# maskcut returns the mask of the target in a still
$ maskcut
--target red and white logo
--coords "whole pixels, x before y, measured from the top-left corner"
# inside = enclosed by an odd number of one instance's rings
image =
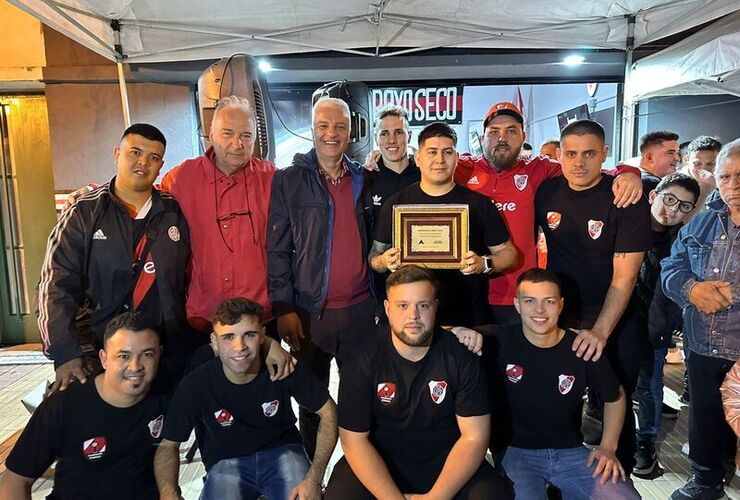
[[[561,213],[553,211],[549,211],[547,214],[547,224],[550,229],[554,230],[558,228],[561,221]]]
[[[593,220],[588,220],[588,232],[590,237],[595,240],[599,238],[602,232],[602,229],[604,225],[603,221]]]
[[[218,424],[223,427],[227,427],[232,425],[233,421],[233,417],[228,410],[222,409],[215,412],[214,413],[215,418]]]
[[[168,230],[168,235],[173,242],[178,242],[180,239],[180,234],[179,229],[178,227],[173,225]]]
[[[266,402],[261,405],[263,412],[266,417],[273,417],[278,412],[279,406],[279,400],[274,400],[270,402]]]
[[[522,366],[511,364],[507,364],[505,373],[509,381],[516,384],[522,379],[524,371]]]
[[[571,375],[567,375],[561,374],[558,379],[558,389],[561,394],[565,395],[569,393],[573,386],[575,379],[575,377]]]
[[[154,438],[159,438],[161,433],[162,427],[163,427],[164,415],[160,415],[148,423],[148,427],[151,435]]]
[[[528,181],[528,175],[524,174],[517,174],[513,176],[513,178],[515,187],[520,191],[522,191],[526,188]]]
[[[392,382],[385,382],[377,385],[377,395],[381,403],[386,406],[391,404],[395,398],[396,392],[396,384]]]
[[[95,461],[100,459],[105,453],[106,449],[106,437],[102,436],[98,436],[91,439],[85,440],[83,443],[83,454],[87,460],[91,461]]]
[[[435,404],[441,404],[444,400],[446,395],[447,383],[446,381],[437,381],[431,380],[428,384],[430,390],[431,398]]]

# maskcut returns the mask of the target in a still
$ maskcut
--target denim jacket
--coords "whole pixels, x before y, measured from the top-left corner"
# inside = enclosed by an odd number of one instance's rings
[[[731,265],[737,266],[740,249],[740,231],[729,232],[731,222],[726,206],[721,198],[717,197],[707,204],[708,210],[695,216],[687,225],[682,228],[673,244],[670,255],[662,261],[661,281],[665,292],[683,311],[684,338],[690,350],[700,355],[722,358],[734,361],[740,358],[740,283],[729,275]],[[732,305],[730,309],[711,314],[703,314],[688,300],[688,292],[698,281],[719,280],[731,282]],[[734,242],[730,240],[734,232]]]

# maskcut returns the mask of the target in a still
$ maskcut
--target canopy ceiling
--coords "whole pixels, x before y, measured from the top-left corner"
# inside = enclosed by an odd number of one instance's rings
[[[626,99],[634,101],[657,96],[697,94],[732,94],[740,97],[740,10],[664,50],[642,59],[636,63],[626,90]]]
[[[442,47],[473,48],[598,49],[625,49],[628,33],[628,16],[635,15],[635,47],[663,38],[738,10],[737,0],[594,0],[587,2],[540,0],[378,0],[377,4],[362,0],[208,0],[8,0],[13,4],[85,46],[113,60],[121,53],[129,63],[214,59],[244,51],[256,56],[330,50],[360,55],[384,57]],[[117,40],[111,25],[112,19],[120,22],[120,51],[116,51]]]

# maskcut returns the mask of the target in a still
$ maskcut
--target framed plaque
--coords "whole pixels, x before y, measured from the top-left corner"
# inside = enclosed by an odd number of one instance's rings
[[[445,269],[459,269],[465,266],[462,261],[469,248],[469,208],[467,204],[402,204],[393,206],[393,247],[400,249],[400,264],[414,264],[430,268]]]

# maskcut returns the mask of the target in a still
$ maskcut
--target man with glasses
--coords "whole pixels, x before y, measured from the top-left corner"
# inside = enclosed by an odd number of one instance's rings
[[[641,327],[646,331],[652,347],[641,360],[636,395],[639,405],[638,416],[636,463],[633,473],[639,477],[650,479],[655,477],[654,470],[658,463],[656,443],[661,426],[662,417],[677,417],[677,411],[663,403],[663,369],[667,352],[674,331],[682,329],[681,311],[663,292],[659,282],[660,274],[660,261],[670,254],[670,248],[680,228],[691,216],[700,193],[699,184],[689,176],[678,172],[664,176],[654,190],[649,192],[648,199],[651,205],[650,225],[652,234],[652,247],[647,251],[641,266],[635,290]]]

